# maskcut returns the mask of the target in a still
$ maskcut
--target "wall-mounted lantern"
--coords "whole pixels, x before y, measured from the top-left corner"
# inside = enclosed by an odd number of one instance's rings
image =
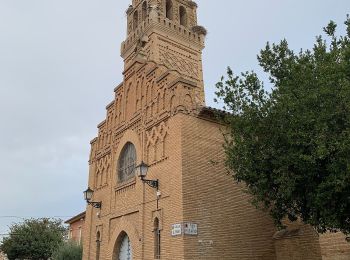
[[[85,201],[86,199],[87,204],[91,205],[95,208],[101,208],[102,204],[102,202],[95,202],[91,201],[93,196],[94,192],[89,186],[88,189],[83,192],[84,196]]]
[[[140,165],[136,166],[136,168],[135,168],[137,176],[145,183],[151,187],[157,189],[158,191],[159,185],[159,180],[148,180],[144,178],[146,178],[149,166],[145,163],[142,161]]]

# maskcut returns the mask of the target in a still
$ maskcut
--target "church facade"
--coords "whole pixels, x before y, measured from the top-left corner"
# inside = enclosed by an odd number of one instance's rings
[[[87,206],[83,239],[83,260],[130,260],[163,259],[172,260],[195,259],[260,259],[264,260],[285,259],[321,259],[321,244],[318,236],[311,228],[301,225],[283,233],[277,231],[268,215],[256,209],[250,204],[248,195],[243,192],[243,187],[234,182],[226,172],[223,163],[224,156],[222,131],[224,127],[215,119],[215,111],[205,106],[202,64],[202,55],[206,30],[197,24],[197,4],[189,0],[133,0],[127,11],[127,38],[121,45],[121,55],[124,60],[123,82],[114,89],[114,100],[106,108],[106,119],[98,125],[98,136],[91,141],[90,167],[88,185],[94,192],[93,201],[102,202],[99,208]],[[142,179],[137,176],[137,166],[142,163],[148,165],[147,176]],[[292,258],[296,247],[300,251],[299,258]],[[350,252],[345,242],[342,246],[346,252]]]

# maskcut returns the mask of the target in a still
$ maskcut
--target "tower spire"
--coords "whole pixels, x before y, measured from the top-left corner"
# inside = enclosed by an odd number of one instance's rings
[[[201,84],[203,83],[202,62],[202,53],[206,33],[205,29],[197,24],[197,5],[194,1],[186,0],[133,0],[127,11],[127,37],[121,46],[121,55],[124,60],[126,70],[137,59],[142,59],[146,61],[152,61],[157,64],[166,66],[170,70],[174,70],[180,73],[184,77]]]

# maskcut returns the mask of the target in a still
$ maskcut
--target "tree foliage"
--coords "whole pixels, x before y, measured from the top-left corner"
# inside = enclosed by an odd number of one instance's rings
[[[290,49],[286,40],[282,40],[279,44],[267,44],[258,57],[259,64],[268,75],[272,90],[267,92],[263,83],[254,72],[246,72],[237,77],[229,67],[227,78],[223,77],[217,85],[217,101],[223,102],[230,113],[224,119],[229,126],[230,131],[225,146],[227,167],[231,170],[234,178],[247,184],[247,190],[252,194],[254,204],[269,211],[277,224],[281,225],[282,221],[287,217],[292,221],[300,219],[316,228],[319,232],[332,231],[341,231],[350,234],[350,20],[348,15],[346,22],[346,35],[336,36],[337,25],[332,21],[324,30],[326,37],[318,36],[312,49],[296,53]]]
[[[67,242],[69,243],[64,243],[53,253],[52,258],[54,260],[81,260],[82,258],[82,247],[76,243],[72,242]]]
[[[4,238],[0,246],[0,250],[4,252],[10,260],[15,259],[49,259],[53,253],[63,241],[64,236],[66,233],[66,228],[62,224],[62,220],[53,220],[44,218],[42,219],[30,219],[26,220],[22,223],[13,224],[10,228],[10,232],[9,237]]]

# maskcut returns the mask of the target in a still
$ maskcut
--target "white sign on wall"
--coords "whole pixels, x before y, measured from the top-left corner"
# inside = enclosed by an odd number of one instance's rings
[[[177,236],[182,235],[182,224],[173,224],[172,227],[172,232],[171,230],[172,236]]]
[[[184,222],[184,234],[187,235],[198,235],[198,225],[190,222],[186,222],[185,224]]]
[[[173,223],[171,232],[172,236],[179,236],[183,234],[186,235],[190,235],[194,236],[198,235],[198,225],[194,223],[190,222],[185,222],[183,223],[174,224]]]

